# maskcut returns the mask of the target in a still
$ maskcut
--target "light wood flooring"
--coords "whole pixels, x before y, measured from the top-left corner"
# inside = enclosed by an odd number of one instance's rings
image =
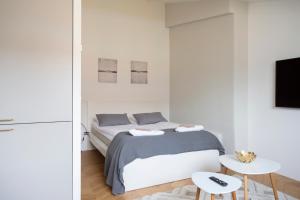
[[[105,178],[103,174],[104,168],[104,157],[96,150],[82,152],[82,183],[81,187],[82,191],[82,200],[132,200],[143,196],[148,195],[159,192],[168,191],[181,186],[192,184],[191,180],[189,179],[166,184],[161,185],[139,190],[128,192],[126,194],[118,196],[114,196],[111,194],[111,190],[105,183]],[[297,198],[300,199],[300,182],[288,178],[280,175],[276,175],[277,185],[279,190]],[[268,176],[252,176],[250,178],[258,182],[268,185],[270,185],[270,181]]]

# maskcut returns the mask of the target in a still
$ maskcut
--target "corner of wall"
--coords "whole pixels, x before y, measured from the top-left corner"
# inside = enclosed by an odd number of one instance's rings
[[[183,2],[166,4],[166,26],[168,27],[177,26],[181,24],[189,23],[218,16],[229,14],[231,13],[230,10],[230,0],[201,0],[203,1],[187,2]]]
[[[248,2],[244,2],[239,0],[230,0],[230,9],[234,14],[234,121],[235,149],[248,149]]]

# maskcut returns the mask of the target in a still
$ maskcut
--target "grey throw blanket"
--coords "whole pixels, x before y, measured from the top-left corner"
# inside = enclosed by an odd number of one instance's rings
[[[199,131],[178,133],[173,129],[164,130],[165,135],[153,136],[133,136],[126,132],[119,133],[113,140],[108,148],[106,155],[104,173],[106,177],[106,183],[112,187],[112,192],[114,195],[121,194],[125,192],[123,177],[123,167],[138,158],[148,158],[153,156],[171,154],[176,154],[204,150],[209,150],[214,149],[218,150],[220,155],[224,154],[225,152],[223,147],[217,138],[212,134],[206,131]]]

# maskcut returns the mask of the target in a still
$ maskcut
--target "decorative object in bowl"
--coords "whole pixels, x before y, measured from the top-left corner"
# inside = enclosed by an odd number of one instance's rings
[[[255,160],[256,156],[257,155],[253,152],[239,151],[234,152],[236,153],[236,158],[241,162],[246,163],[250,163]]]

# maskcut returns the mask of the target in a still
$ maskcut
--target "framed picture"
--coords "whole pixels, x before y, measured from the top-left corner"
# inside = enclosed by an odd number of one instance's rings
[[[147,62],[139,61],[131,61],[131,83],[134,84],[147,84],[148,82],[148,64]]]
[[[113,83],[117,83],[117,66],[118,62],[116,59],[100,58],[98,60],[98,82]]]

